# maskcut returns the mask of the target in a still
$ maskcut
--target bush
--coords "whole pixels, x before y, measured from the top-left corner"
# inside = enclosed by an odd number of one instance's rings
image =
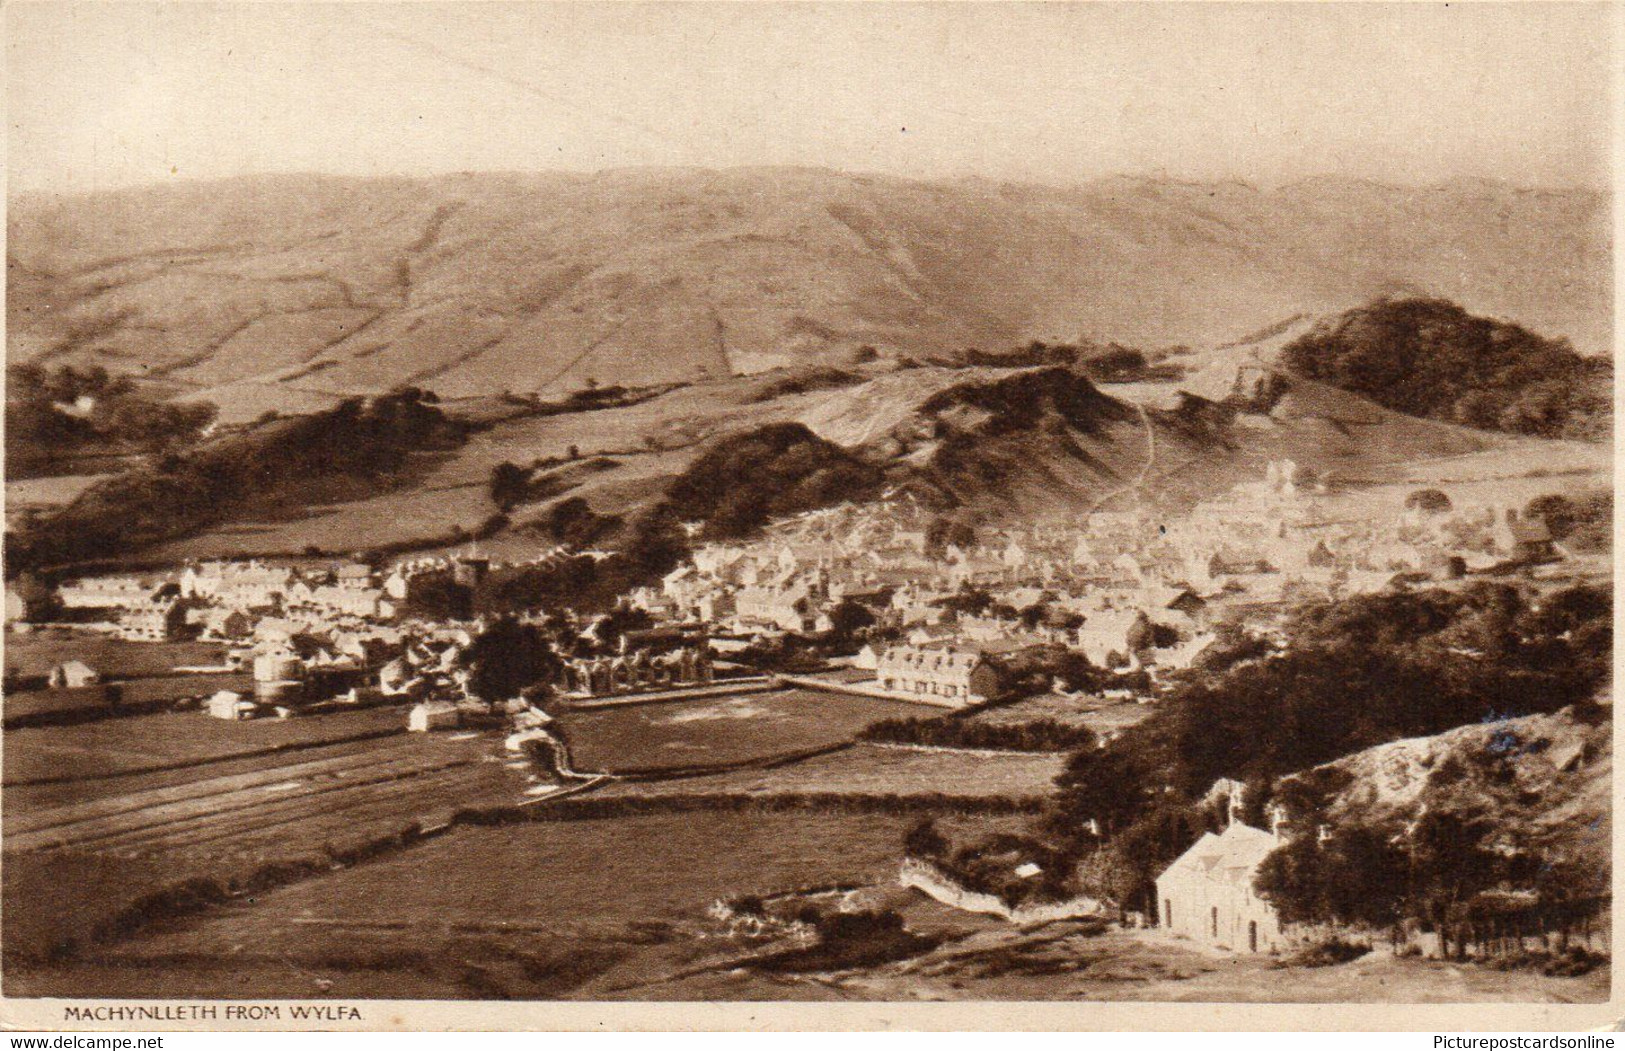
[[[1275,965],[1277,967],[1303,967],[1312,968],[1339,965],[1367,955],[1371,951],[1369,946],[1350,942],[1343,939],[1334,937],[1305,947]]]
[[[871,724],[858,735],[863,740],[953,748],[1041,752],[1092,748],[1097,738],[1087,727],[1070,725],[1047,719],[1023,723],[980,723],[947,716],[934,718],[916,717],[884,719]]]
[[[1482,960],[1482,966],[1495,971],[1534,971],[1549,977],[1579,977],[1610,963],[1609,956],[1576,945],[1564,951],[1555,953],[1545,950],[1522,950],[1488,957]]]
[[[1452,503],[1448,495],[1441,490],[1434,488],[1415,490],[1405,498],[1405,508],[1420,510],[1432,513],[1443,513],[1452,510]]]

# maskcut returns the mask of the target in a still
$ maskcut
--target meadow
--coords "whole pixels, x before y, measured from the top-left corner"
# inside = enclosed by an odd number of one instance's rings
[[[96,633],[53,629],[45,629],[23,634],[8,632],[5,636],[5,665],[24,678],[46,675],[56,665],[73,660],[82,661],[100,673],[105,680],[168,676],[176,666],[215,666],[224,662],[226,648],[218,643],[196,642],[134,642]]]
[[[848,741],[868,723],[896,714],[904,706],[890,701],[807,690],[793,689],[748,695],[562,713],[558,721],[570,745],[575,766],[581,770],[619,772],[705,768],[816,749]]]
[[[115,779],[138,773],[193,766],[278,750],[294,749],[404,731],[406,715],[400,708],[381,708],[286,719],[261,719],[238,722],[213,719],[198,711],[162,713],[67,726],[34,727],[7,731],[3,738],[6,801],[9,809],[15,790],[33,784]],[[109,785],[107,791],[128,791],[127,780]]]
[[[1007,753],[935,751],[861,743],[847,749],[764,770],[746,770],[658,782],[617,784],[593,795],[592,799],[640,798],[719,794],[769,797],[782,795],[831,794],[858,796],[925,796],[937,794],[1025,799],[1040,799],[1053,791],[1053,779],[1064,766],[1064,756],[1052,753]]]
[[[715,943],[704,911],[715,901],[741,895],[892,881],[909,817],[842,814],[697,813],[631,817],[605,821],[534,822],[502,828],[466,828],[362,864],[234,901],[63,964],[41,961],[7,975],[13,995],[79,995],[121,983],[134,995],[463,997],[560,996],[622,963],[641,976],[677,968],[699,954],[740,951],[732,942]]]

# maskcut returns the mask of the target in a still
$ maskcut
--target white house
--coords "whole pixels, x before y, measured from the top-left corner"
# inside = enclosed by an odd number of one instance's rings
[[[408,720],[408,730],[412,732],[426,732],[435,730],[456,728],[461,725],[461,712],[457,705],[447,702],[425,702],[414,705],[410,710]]]
[[[923,649],[910,646],[895,646],[886,650],[878,659],[877,678],[882,689],[895,693],[910,695],[929,702],[962,706],[986,700],[997,695],[1002,686],[1003,675],[980,652],[938,648]]]
[[[1163,928],[1175,935],[1236,952],[1272,951],[1283,944],[1280,920],[1272,906],[1253,890],[1253,880],[1264,858],[1282,842],[1271,833],[1233,820],[1221,834],[1206,833],[1184,854],[1171,864],[1156,880],[1159,918]]]
[[[221,690],[209,697],[204,706],[204,710],[211,717],[233,721],[252,718],[257,706],[235,691]]]
[[[51,688],[78,688],[94,684],[100,681],[100,675],[96,670],[83,662],[76,660],[71,660],[54,667],[49,674],[48,683]]]

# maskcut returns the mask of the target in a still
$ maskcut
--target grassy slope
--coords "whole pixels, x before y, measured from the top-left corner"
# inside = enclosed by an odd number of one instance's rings
[[[922,183],[794,168],[723,171],[646,171],[365,180],[280,175],[15,204],[10,219],[9,357],[105,361],[223,403],[228,418],[249,418],[270,407],[306,411],[337,393],[370,392],[409,380],[453,397],[504,390],[568,390],[588,378],[633,384],[757,370],[868,344],[915,355],[1085,334],[1146,345],[1199,344],[1292,314],[1343,308],[1378,292],[1416,290],[1452,297],[1473,311],[1509,316],[1595,352],[1609,346],[1606,202],[1596,195],[1535,193],[1479,184],[1421,190],[1317,180],[1275,190],[1117,179],[1064,190],[969,181]]]
[[[550,542],[523,529],[557,500],[582,496],[597,513],[629,515],[658,496],[711,442],[772,423],[801,422],[818,435],[902,472],[922,473],[989,518],[1052,516],[1142,497],[1173,509],[1261,475],[1268,461],[1286,458],[1354,480],[1398,480],[1409,472],[1404,465],[1450,456],[1503,461],[1556,457],[1605,467],[1606,452],[1564,443],[1521,441],[1393,414],[1351,394],[1303,382],[1272,415],[1219,424],[1152,407],[1142,415],[1125,402],[1088,398],[1063,433],[1045,427],[1045,411],[1029,426],[989,435],[990,414],[937,396],[955,386],[988,387],[1028,374],[1013,370],[925,367],[898,371],[875,370],[858,384],[754,400],[761,380],[730,378],[692,384],[632,406],[553,416],[527,416],[498,422],[453,451],[422,458],[405,485],[372,495],[312,505],[295,514],[239,521],[153,548],[147,558],[173,559],[234,554],[298,553],[311,543],[327,551],[393,543],[432,545],[458,527],[473,532],[497,510],[487,492],[492,467],[505,461],[523,465],[566,456],[573,445],[584,457],[603,456],[611,469],[568,472],[568,487],[512,511],[513,528],[487,543],[496,555],[527,555]],[[982,435],[950,470],[943,468],[943,427]],[[1148,430],[1155,440],[1155,460],[1148,469]],[[1014,413],[1030,403],[1017,398]]]

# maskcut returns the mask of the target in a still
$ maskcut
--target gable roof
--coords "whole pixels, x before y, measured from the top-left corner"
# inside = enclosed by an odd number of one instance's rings
[[[1158,879],[1174,876],[1195,877],[1238,886],[1250,886],[1253,874],[1264,858],[1280,844],[1272,833],[1233,821],[1221,834],[1206,833],[1184,854],[1174,861]]]

